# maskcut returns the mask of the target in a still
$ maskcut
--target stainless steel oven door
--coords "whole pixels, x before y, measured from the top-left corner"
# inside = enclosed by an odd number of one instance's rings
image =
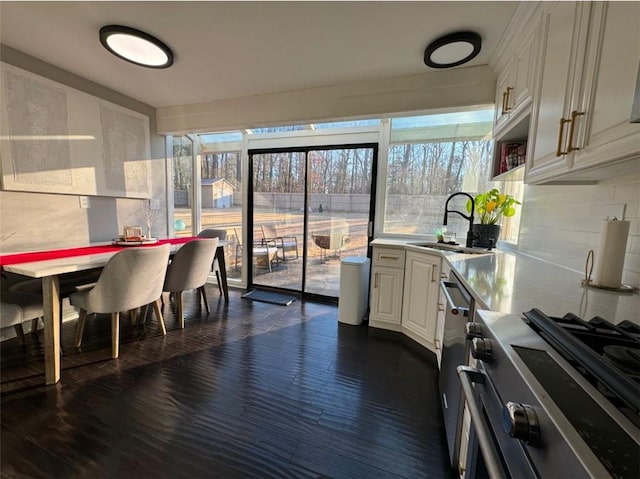
[[[466,470],[472,478],[488,477],[492,479],[513,478],[522,479],[539,477],[536,471],[520,441],[514,440],[503,428],[504,407],[490,380],[482,370],[460,365],[457,369],[463,393],[472,421],[471,437],[467,459]],[[476,452],[473,448],[479,448],[481,455]]]

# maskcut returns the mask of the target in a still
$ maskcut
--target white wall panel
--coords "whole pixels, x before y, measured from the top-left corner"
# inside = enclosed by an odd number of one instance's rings
[[[142,207],[144,200],[138,199],[101,196],[90,197],[90,209],[80,208],[79,193],[61,194],[51,194],[27,192],[0,191],[0,253],[35,250],[51,247],[85,245],[90,242],[108,241],[121,231],[123,226],[129,224],[143,224]],[[165,138],[155,134],[155,117],[153,108],[40,61],[30,56],[2,48],[2,61],[81,91],[144,115],[150,120],[150,156],[149,163],[150,185],[150,197],[160,200],[160,210],[166,211],[167,170],[165,158]],[[163,218],[156,221],[153,231],[161,237],[167,236],[167,221]]]
[[[378,117],[390,114],[493,103],[495,91],[495,76],[488,66],[478,66],[370,81],[356,82],[331,86],[210,102],[210,103],[159,108],[157,112],[158,134],[181,134],[189,132],[204,132],[238,130],[263,126],[284,125],[306,122],[315,122],[358,117]]]
[[[522,251],[581,272],[584,271],[587,252],[592,248],[597,256],[600,236],[601,220],[625,209],[626,213],[625,219],[631,222],[626,251],[623,278],[623,283],[640,287],[640,177],[635,174],[595,185],[527,186],[524,196],[519,244],[518,248]]]

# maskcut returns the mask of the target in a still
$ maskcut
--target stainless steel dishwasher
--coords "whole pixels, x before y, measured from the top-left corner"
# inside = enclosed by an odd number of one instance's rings
[[[445,300],[446,298],[444,332],[442,346],[442,353],[439,377],[439,386],[448,447],[452,467],[457,468],[464,402],[462,398],[462,390],[456,369],[459,365],[466,365],[469,357],[469,347],[466,338],[466,324],[474,318],[474,303],[473,298],[464,287],[456,276],[454,271],[451,271],[449,281],[443,280],[440,284]]]

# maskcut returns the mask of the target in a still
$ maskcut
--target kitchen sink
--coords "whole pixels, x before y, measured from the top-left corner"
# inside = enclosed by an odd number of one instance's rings
[[[454,245],[445,243],[431,242],[421,242],[419,243],[411,243],[412,245],[431,249],[461,253],[470,254],[484,254],[493,253],[493,250],[489,250],[485,248],[473,247],[468,247],[460,245]]]

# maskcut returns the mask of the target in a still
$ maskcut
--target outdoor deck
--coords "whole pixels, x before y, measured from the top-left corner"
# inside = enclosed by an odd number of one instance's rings
[[[350,256],[366,256],[368,218],[363,218],[363,213],[345,213],[309,212],[309,234],[329,234],[331,219],[339,217],[347,222],[349,241],[345,246],[339,249],[322,249],[309,237],[307,241],[307,264],[306,291],[316,294],[338,297],[339,287],[340,259]],[[299,259],[292,259],[295,255],[287,252],[287,261],[272,261],[272,272],[264,267],[259,267],[254,263],[254,283],[300,291],[303,265],[303,212],[255,212],[254,217],[254,240],[260,240],[263,236],[259,225],[266,224],[276,225],[279,236],[294,236],[298,239]],[[228,277],[231,281],[242,278],[242,254],[236,255],[237,235],[242,235],[242,212],[240,206],[231,208],[211,208],[202,210],[202,228],[225,229],[227,233],[227,239],[232,242],[226,249],[226,260]],[[192,231],[190,209],[175,209],[174,218],[185,222],[185,230],[176,233],[177,236],[187,236],[198,233]]]

